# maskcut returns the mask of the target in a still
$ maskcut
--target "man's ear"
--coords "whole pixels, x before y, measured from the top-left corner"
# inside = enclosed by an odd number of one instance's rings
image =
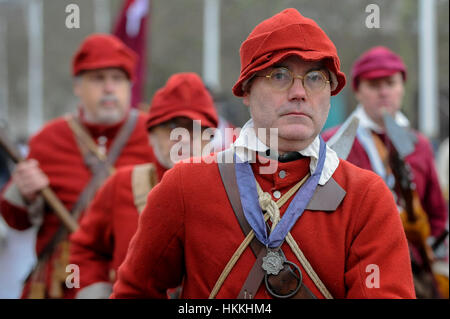
[[[245,91],[243,97],[243,101],[244,105],[248,106],[249,108],[250,104],[250,99],[249,92],[247,91]]]
[[[148,130],[147,133],[149,144],[152,147],[154,147],[154,135],[151,130]]]
[[[78,97],[80,96],[81,92],[81,81],[82,81],[81,77],[78,76],[73,78],[73,82],[72,86],[73,90],[73,94]]]
[[[360,101],[360,94],[358,89],[354,91],[354,96],[359,103]]]

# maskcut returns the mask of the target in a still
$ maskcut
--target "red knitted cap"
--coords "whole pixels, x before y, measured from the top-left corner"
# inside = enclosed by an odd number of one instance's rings
[[[335,46],[322,29],[311,19],[304,17],[295,9],[289,8],[258,24],[242,44],[240,49],[241,65],[240,77],[233,87],[233,92],[235,96],[243,97],[244,93],[242,86],[254,73],[269,67],[292,55],[296,55],[308,62],[323,61],[324,65],[332,74],[332,89],[331,94],[336,95],[344,87],[346,82],[345,75],[340,70],[340,61]]]
[[[389,76],[398,72],[402,72],[403,80],[406,81],[407,70],[402,58],[384,46],[376,46],[363,53],[354,63],[352,69],[352,86],[355,91],[358,89],[360,78],[371,79]]]
[[[72,66],[72,72],[73,76],[78,75],[81,71],[115,67],[123,69],[131,80],[133,80],[135,75],[135,69],[138,58],[134,51],[127,47],[120,39],[113,35],[96,33],[89,36],[83,41],[80,47],[73,57]]]
[[[171,76],[164,87],[158,90],[155,94],[152,100],[149,112],[149,116],[147,122],[147,129],[167,121],[176,117],[186,117],[195,120],[200,120],[202,126],[216,128],[218,123],[218,116],[212,98],[210,94],[204,85],[200,77],[195,73],[178,73]]]

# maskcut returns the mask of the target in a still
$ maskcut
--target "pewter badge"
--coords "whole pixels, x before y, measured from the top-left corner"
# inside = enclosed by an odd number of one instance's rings
[[[269,275],[276,275],[283,269],[283,265],[284,261],[282,256],[277,252],[273,251],[268,251],[267,255],[263,258],[263,262],[262,267],[266,272]]]

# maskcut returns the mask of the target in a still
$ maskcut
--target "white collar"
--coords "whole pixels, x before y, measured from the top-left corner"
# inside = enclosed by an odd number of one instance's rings
[[[254,128],[254,124],[252,119],[250,119],[241,130],[240,134],[232,146],[235,150],[236,156],[238,156],[240,160],[246,162],[246,161],[253,162],[255,161],[256,152],[265,152],[269,149],[256,135]],[[326,157],[323,169],[322,174],[319,180],[319,185],[324,185],[331,177],[339,164],[339,159],[335,151],[327,146],[326,149]],[[317,166],[320,144],[320,140],[318,135],[309,146],[302,150],[297,151],[302,155],[311,158],[310,165],[310,172],[312,174]]]
[[[360,126],[378,133],[383,133],[383,129],[377,124],[373,121],[365,111],[362,105],[358,103],[357,107],[353,113],[353,115],[357,116],[360,122],[359,123]],[[400,126],[404,127],[408,127],[410,126],[410,122],[402,112],[398,111],[395,115],[394,118],[395,122]]]

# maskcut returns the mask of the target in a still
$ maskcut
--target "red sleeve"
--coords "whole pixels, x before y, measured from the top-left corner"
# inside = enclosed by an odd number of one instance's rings
[[[389,299],[396,298],[415,298],[414,288],[408,246],[397,208],[390,192],[382,179],[377,176],[362,195],[359,207],[354,207],[356,217],[350,228],[352,241],[349,249],[346,263],[345,282],[348,288],[346,298],[367,298],[374,299],[385,298]]]
[[[114,244],[113,240],[112,223],[114,211],[114,204],[116,185],[116,175],[112,175],[99,190],[83,216],[78,230],[71,235],[70,259],[70,263],[78,265],[80,272],[80,288],[84,288],[94,283],[101,282],[110,282],[109,273]]]
[[[3,217],[10,227],[19,230],[24,230],[32,226],[32,223],[30,222],[28,208],[25,203],[24,198],[20,199],[21,205],[17,204],[18,198],[12,202],[5,197],[5,193],[12,184],[12,176],[4,188],[3,188],[0,200],[0,210]],[[45,160],[46,156],[48,157],[52,153],[51,149],[46,148],[48,137],[51,134],[60,135],[60,120],[54,120],[42,128],[39,132],[32,136],[29,142],[29,151],[27,159],[36,159],[41,165]],[[21,196],[16,188],[14,197]],[[54,126],[58,130],[56,132]]]
[[[178,286],[181,282],[183,276],[184,240],[184,203],[180,186],[182,184],[179,164],[166,173],[161,181],[149,194],[146,207],[140,216],[137,231],[131,241],[125,260],[119,268],[118,273],[118,278],[115,284],[111,298],[167,298],[166,289]]]
[[[425,192],[422,201],[424,208],[427,213],[429,219],[431,230],[431,235],[437,237],[445,230],[448,215],[447,210],[447,206],[441,189],[434,162],[434,157],[432,148],[428,140],[424,137],[419,135],[419,142],[417,146],[419,148],[416,152],[423,155],[423,159],[426,164],[425,183],[424,188]]]
[[[32,226],[28,216],[28,211],[26,208],[15,205],[9,202],[2,194],[0,202],[0,211],[4,219],[9,226],[17,230],[25,230]],[[4,191],[10,186],[11,180],[6,188],[5,186]]]

